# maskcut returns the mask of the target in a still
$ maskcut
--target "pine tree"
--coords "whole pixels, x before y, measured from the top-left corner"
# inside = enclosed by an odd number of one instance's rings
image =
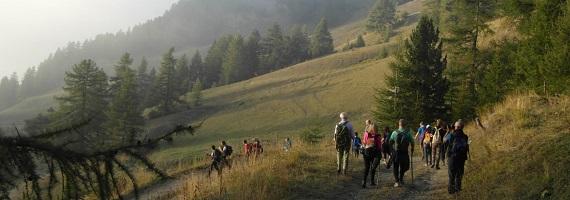
[[[199,78],[203,78],[204,76],[204,70],[205,72],[204,66],[200,52],[197,50],[193,56],[190,62],[189,69],[191,75],[190,76],[190,80],[195,80]]]
[[[278,69],[283,66],[286,61],[283,57],[284,51],[284,37],[281,28],[278,24],[274,24],[272,27],[267,30],[266,36],[262,39],[261,44],[262,49],[261,58],[262,68],[260,69],[261,73],[267,73]]]
[[[7,107],[17,103],[18,99],[18,93],[20,89],[20,86],[17,75],[18,74],[14,73],[8,78],[9,77],[3,77],[1,82],[0,83],[0,108],[5,107]]]
[[[188,64],[188,60],[185,53],[182,56],[177,59],[176,60],[176,68],[175,66],[176,74],[176,83],[178,87],[177,88],[176,95],[179,96],[186,94],[189,90],[191,78],[190,80],[190,73]]]
[[[10,98],[9,93],[9,81],[8,77],[5,76],[1,78],[0,85],[0,109],[2,109],[5,107],[9,106],[9,104],[8,104],[10,100],[8,99]]]
[[[193,85],[191,95],[190,104],[194,107],[200,106],[202,103],[202,96],[201,92],[203,88],[202,84],[200,80],[201,79],[197,79]]]
[[[363,47],[365,46],[365,42],[362,35],[358,35],[358,36],[355,42],[352,46],[352,47],[357,48]]]
[[[221,77],[220,77],[222,84],[229,84],[247,78],[247,72],[243,47],[243,39],[241,35],[236,35],[230,42],[228,49],[225,56],[223,60]]]
[[[413,31],[410,39],[405,41],[403,51],[397,54],[395,62],[390,65],[393,72],[392,76],[386,77],[386,82],[387,88],[379,90],[376,96],[377,101],[375,116],[380,123],[393,124],[397,119],[402,118],[415,122],[424,121],[431,121],[438,118],[449,119],[449,107],[445,101],[445,97],[449,88],[449,82],[443,75],[446,65],[446,60],[442,55],[442,43],[439,37],[439,32],[434,25],[432,20],[426,17],[422,17],[417,26]]]
[[[223,60],[225,56],[229,43],[231,39],[231,36],[225,36],[213,42],[209,50],[204,62],[205,68],[204,80],[203,80],[205,87],[211,87],[220,81],[219,80],[221,72]]]
[[[157,76],[157,72],[155,68],[154,67],[150,69],[149,76],[149,81],[150,85],[148,89],[148,93],[145,97],[144,102],[143,101],[144,108],[152,107],[158,105],[160,102],[159,97],[160,99],[159,92],[159,86]]]
[[[146,103],[152,89],[153,81],[153,80],[148,73],[148,62],[147,62],[145,57],[144,56],[141,60],[139,65],[137,69],[137,88],[138,98],[140,101],[139,110],[143,111],[147,104]]]
[[[113,139],[121,138],[121,143],[132,143],[135,141],[137,132],[139,132],[144,122],[141,115],[141,111],[139,105],[139,97],[137,91],[137,84],[136,73],[128,66],[124,66],[127,56],[124,56],[119,63],[116,73],[118,75],[117,79],[121,80],[120,85],[117,86],[117,89],[112,98],[109,110],[105,113],[108,119],[104,126]]]
[[[106,74],[101,68],[97,67],[95,62],[89,59],[81,61],[79,64],[74,65],[71,72],[66,72],[64,80],[66,85],[63,87],[64,95],[56,98],[59,104],[59,109],[50,117],[53,119],[52,126],[68,125],[70,121],[75,121],[90,120],[90,125],[85,127],[96,131],[99,127],[106,119],[104,113],[107,107],[108,89],[108,79]]]
[[[391,0],[377,0],[373,7],[369,12],[367,20],[366,27],[369,30],[374,31],[379,33],[384,31],[390,26],[394,24],[395,18],[396,8],[396,4]]]
[[[333,39],[330,32],[329,31],[327,26],[327,22],[325,18],[322,18],[318,25],[316,27],[311,37],[310,48],[310,53],[313,58],[322,56],[327,55],[333,52],[334,51],[333,40]]]
[[[246,43],[245,41],[244,50],[245,64],[247,67],[247,72],[244,72],[247,74],[247,78],[253,77],[257,74],[258,74],[260,62],[259,58],[261,50],[260,44],[261,38],[259,31],[255,30],[248,36]]]
[[[22,82],[19,93],[19,98],[21,99],[32,96],[35,94],[36,90],[36,86],[35,79],[36,71],[35,67],[32,67],[27,69],[22,80]]]
[[[174,51],[174,48],[170,48],[167,53],[162,56],[161,64],[156,81],[156,88],[159,96],[158,99],[160,110],[164,112],[172,112],[175,101],[178,99],[177,93],[176,72],[175,68],[176,60],[173,55]]]
[[[295,26],[291,29],[290,35],[285,40],[286,45],[285,50],[285,58],[290,62],[286,63],[289,65],[299,63],[309,58],[309,49],[310,41],[305,27]]]
[[[133,61],[133,59],[131,58],[129,53],[124,53],[121,57],[119,62],[115,65],[115,70],[116,74],[115,76],[110,78],[110,89],[111,95],[115,96],[121,86],[122,82],[122,77],[126,77],[122,74],[130,70],[130,66],[132,65]]]

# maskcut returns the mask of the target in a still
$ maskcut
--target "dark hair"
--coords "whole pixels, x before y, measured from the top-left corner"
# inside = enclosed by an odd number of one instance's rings
[[[226,142],[224,141],[221,142],[222,145],[226,145]]]
[[[213,145],[210,147],[214,150],[217,148],[215,147],[217,146]]]
[[[246,140],[244,140],[243,143],[248,143],[248,141]]]

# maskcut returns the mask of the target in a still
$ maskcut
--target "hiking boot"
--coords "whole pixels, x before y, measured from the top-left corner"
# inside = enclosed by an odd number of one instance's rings
[[[340,174],[341,172],[341,170],[339,168],[337,171],[337,174]]]
[[[438,166],[437,165],[435,169],[438,170],[441,168]]]
[[[430,167],[433,168],[436,166],[432,164]]]
[[[395,188],[400,187],[400,185],[397,181],[394,185]]]

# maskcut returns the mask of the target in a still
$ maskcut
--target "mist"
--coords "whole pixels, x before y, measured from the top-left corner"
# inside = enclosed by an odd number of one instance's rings
[[[0,51],[0,77],[16,72],[21,76],[28,67],[36,66],[59,47],[63,47],[70,41],[81,41],[92,38],[98,34],[110,32],[114,33],[121,30],[126,30],[130,27],[161,15],[179,0],[55,0],[0,0]]]

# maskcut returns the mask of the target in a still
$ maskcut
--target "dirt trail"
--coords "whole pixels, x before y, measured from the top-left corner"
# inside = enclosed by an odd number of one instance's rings
[[[354,169],[349,174],[350,180],[344,182],[344,189],[339,191],[334,194],[339,199],[410,199],[414,200],[423,199],[449,199],[453,197],[447,195],[447,166],[440,165],[441,169],[437,170],[424,166],[425,162],[421,162],[421,157],[414,155],[413,161],[414,165],[414,183],[411,185],[411,171],[407,172],[404,179],[405,185],[402,187],[394,188],[394,179],[392,169],[386,169],[383,163],[380,164],[379,171],[378,185],[373,187],[367,185],[367,188],[362,189],[361,186],[363,167],[363,162],[362,157],[358,158],[351,157],[351,163]]]

